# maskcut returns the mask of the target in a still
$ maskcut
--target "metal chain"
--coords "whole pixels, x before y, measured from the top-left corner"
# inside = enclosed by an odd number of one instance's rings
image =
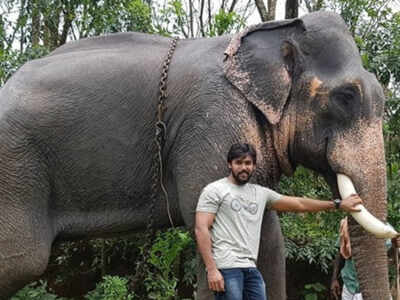
[[[157,155],[158,163],[159,169],[152,174],[159,174],[159,184],[164,195],[164,198],[166,202],[167,211],[170,223],[173,228],[174,226],[170,211],[170,206],[169,201],[168,194],[164,185],[164,179],[163,177],[164,173],[163,166],[162,151],[166,138],[166,132],[167,128],[164,119],[164,114],[167,109],[165,102],[167,96],[167,83],[169,66],[174,52],[178,41],[176,36],[171,42],[167,57],[164,61],[161,76],[159,88],[160,93],[159,94],[158,109],[157,113],[156,132]],[[154,179],[153,182],[154,183],[157,179]]]
[[[164,172],[163,165],[162,152],[166,137],[166,130],[167,128],[163,118],[166,109],[165,101],[167,97],[166,91],[169,66],[175,49],[177,44],[178,38],[174,38],[171,42],[167,56],[163,63],[159,88],[159,94],[156,118],[154,143],[156,148],[153,158],[151,170],[152,177],[151,180],[151,194],[148,219],[145,234],[145,241],[141,251],[141,259],[136,263],[135,274],[131,281],[131,287],[134,288],[139,281],[140,277],[144,275],[144,268],[146,268],[146,264],[155,234],[154,225],[154,211],[158,196],[159,188],[160,187],[163,193],[166,203],[168,216],[172,227],[174,227],[170,211],[170,207],[168,198],[168,194],[164,185],[164,180],[163,176]]]

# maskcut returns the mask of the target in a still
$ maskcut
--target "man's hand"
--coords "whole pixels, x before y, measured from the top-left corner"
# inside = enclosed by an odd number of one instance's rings
[[[362,199],[357,195],[355,194],[353,194],[348,197],[342,200],[340,207],[341,209],[347,212],[357,212],[361,211],[360,209],[356,208],[356,206],[363,203]]]
[[[224,290],[224,279],[222,275],[218,269],[216,269],[208,271],[207,276],[209,288],[210,290],[218,292],[223,292]]]
[[[338,280],[336,279],[331,282],[331,286],[330,288],[331,294],[333,298],[333,299],[337,300],[341,299],[341,288]]]

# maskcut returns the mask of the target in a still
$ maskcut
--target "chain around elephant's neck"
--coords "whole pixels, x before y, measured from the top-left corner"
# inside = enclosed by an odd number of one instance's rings
[[[166,132],[167,128],[163,118],[166,110],[165,100],[167,99],[167,79],[169,66],[175,49],[177,44],[178,38],[174,38],[171,42],[168,53],[163,63],[159,88],[159,94],[156,118],[154,142],[157,150],[154,154],[151,170],[152,177],[151,182],[150,213],[149,212],[145,235],[145,241],[143,246],[140,260],[136,263],[135,274],[131,280],[131,286],[134,287],[142,275],[148,258],[154,235],[154,210],[160,189],[161,189],[166,202],[167,212],[171,226],[174,227],[171,215],[167,191],[164,185],[164,181],[163,176],[164,172],[162,154],[163,148],[166,138]]]
[[[154,158],[153,165],[153,177],[152,183],[157,185],[157,180],[164,196],[166,203],[167,212],[170,223],[173,228],[174,224],[172,220],[167,190],[164,185],[164,181],[163,176],[164,175],[162,154],[163,148],[166,138],[166,132],[167,128],[164,119],[164,112],[167,110],[165,102],[167,98],[167,82],[169,66],[178,41],[176,36],[171,42],[169,50],[167,56],[164,60],[162,69],[160,82],[159,87],[159,93],[157,115],[156,127],[155,134],[155,141],[157,149],[157,153]],[[152,226],[154,221],[152,217],[158,192],[158,188],[156,186],[152,191],[152,200],[150,217],[152,220],[150,225]]]

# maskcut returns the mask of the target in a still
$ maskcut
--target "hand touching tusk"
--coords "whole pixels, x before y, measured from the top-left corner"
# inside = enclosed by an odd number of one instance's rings
[[[357,222],[367,231],[379,238],[393,238],[399,235],[393,228],[390,224],[386,224],[382,222],[371,214],[362,204],[355,207],[361,210],[358,212],[352,212],[350,213]],[[339,191],[342,199],[346,198],[352,194],[356,194],[354,186],[350,178],[345,175],[341,174],[337,174],[337,179]]]

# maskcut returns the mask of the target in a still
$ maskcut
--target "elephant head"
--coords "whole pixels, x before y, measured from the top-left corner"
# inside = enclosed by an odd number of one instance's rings
[[[303,165],[322,174],[330,185],[334,195],[339,196],[337,174],[344,174],[349,177],[369,210],[382,221],[386,218],[386,178],[382,122],[384,106],[384,97],[382,89],[375,77],[363,68],[357,47],[343,20],[334,13],[320,12],[307,15],[303,18],[257,25],[234,37],[226,51],[224,70],[227,78],[265,118],[271,125],[274,139],[273,144],[279,160],[280,168],[288,175],[292,174],[298,164]],[[383,240],[378,240],[352,220],[350,224],[350,234],[352,239],[353,253],[364,299],[389,299],[389,289],[386,253]]]

